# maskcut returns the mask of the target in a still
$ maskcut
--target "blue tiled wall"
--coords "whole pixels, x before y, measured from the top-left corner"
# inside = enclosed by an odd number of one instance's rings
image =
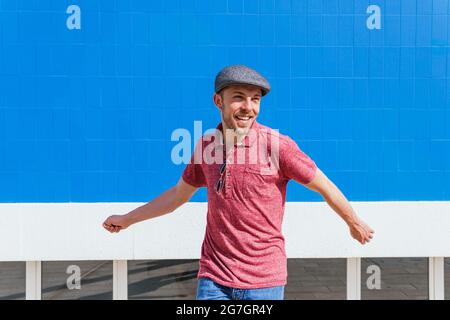
[[[194,120],[203,120],[203,130],[217,126],[219,115],[212,102],[214,75],[225,65],[236,63],[248,64],[267,75],[274,89],[264,100],[259,121],[293,137],[351,200],[450,200],[450,6],[448,0],[274,0],[70,0],[0,0],[0,202],[62,202],[147,201],[177,182],[184,167],[171,163],[171,134],[174,129],[182,127],[193,131]],[[318,195],[294,183],[289,183],[289,201],[316,201],[322,199]],[[366,26],[368,5],[378,5],[381,9],[381,30],[369,30]],[[81,30],[68,30],[66,8],[73,4],[81,8]],[[204,189],[194,197],[194,201],[206,201]]]

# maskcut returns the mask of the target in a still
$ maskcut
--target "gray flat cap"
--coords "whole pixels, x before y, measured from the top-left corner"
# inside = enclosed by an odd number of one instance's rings
[[[269,92],[271,88],[269,82],[261,75],[256,71],[244,65],[232,65],[224,68],[218,73],[215,79],[215,92],[217,93],[226,87],[231,85],[246,84],[257,86],[261,88],[263,97]]]

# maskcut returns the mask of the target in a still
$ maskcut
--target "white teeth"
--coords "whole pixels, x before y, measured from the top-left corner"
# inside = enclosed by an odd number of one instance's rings
[[[237,119],[242,120],[246,120],[244,121],[249,120],[249,117],[242,117],[236,116]]]

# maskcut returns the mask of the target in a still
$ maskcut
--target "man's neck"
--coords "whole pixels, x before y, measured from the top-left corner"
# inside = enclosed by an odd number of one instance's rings
[[[238,145],[242,144],[244,139],[247,134],[238,134],[234,129],[228,128],[226,124],[222,121],[223,134],[224,144],[226,144],[228,140],[229,142],[233,141],[233,144],[237,144]]]

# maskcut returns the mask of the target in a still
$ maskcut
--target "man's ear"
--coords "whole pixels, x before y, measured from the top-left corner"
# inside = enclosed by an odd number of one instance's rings
[[[221,112],[222,111],[223,103],[223,102],[222,98],[220,94],[214,93],[213,98],[213,100],[215,104],[218,108]]]

